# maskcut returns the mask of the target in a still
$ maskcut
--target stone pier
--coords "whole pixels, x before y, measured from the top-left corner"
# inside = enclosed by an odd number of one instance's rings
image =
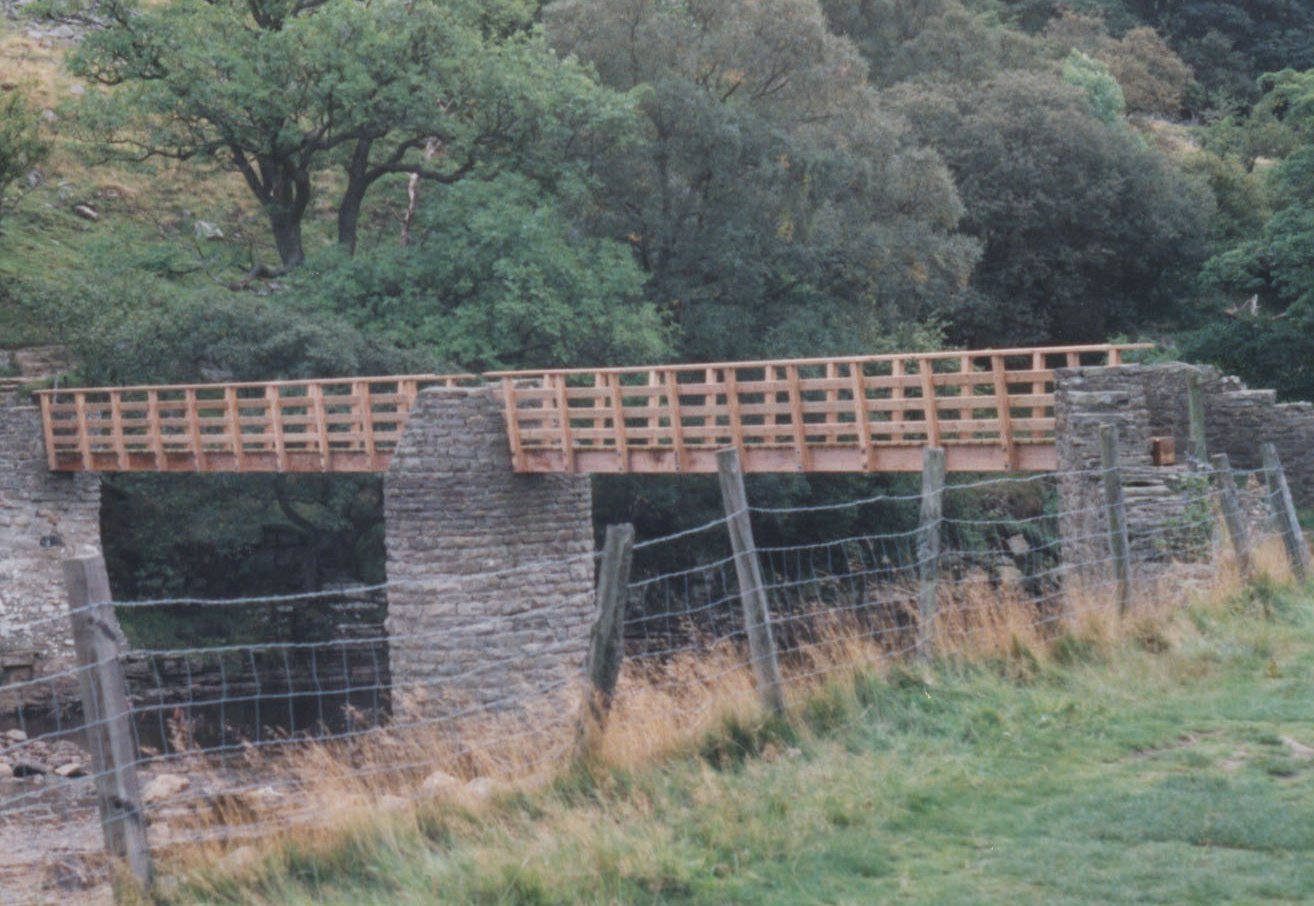
[[[412,411],[402,441],[386,476],[384,497],[389,581],[387,622],[396,707],[425,717],[456,713],[465,708],[517,709],[574,695],[586,650],[593,609],[594,566],[589,476],[516,474],[512,468],[501,401],[492,387],[423,390]]]
[[[47,468],[39,411],[34,407],[0,406],[0,693],[6,684],[57,673],[73,665],[74,656],[65,613],[67,607],[63,584],[62,561],[67,557],[100,552],[100,483],[97,475],[86,473],[51,473]],[[1,695],[6,707],[46,702],[54,690],[46,685],[25,688],[13,701]]]

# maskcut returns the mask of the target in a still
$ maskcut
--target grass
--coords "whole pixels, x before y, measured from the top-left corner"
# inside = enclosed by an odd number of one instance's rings
[[[159,903],[399,904],[420,903],[1147,903],[1306,902],[1314,900],[1314,708],[1314,615],[1308,595],[1263,583],[1247,592],[1131,622],[1127,632],[1095,620],[1048,646],[1019,640],[1011,658],[956,656],[933,665],[854,670],[800,699],[788,723],[739,707],[690,742],[670,742],[663,756],[643,758],[622,721],[603,763],[535,789],[508,792],[487,805],[435,800],[385,814],[366,812],[330,831],[301,831],[269,846],[241,870],[214,868],[216,852],[169,869],[182,872],[156,894]]]

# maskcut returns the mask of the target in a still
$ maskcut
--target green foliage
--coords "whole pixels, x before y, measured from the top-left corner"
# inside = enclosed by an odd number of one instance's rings
[[[505,175],[486,181],[467,181],[426,192],[409,247],[389,245],[361,251],[355,258],[322,256],[295,277],[293,294],[397,348],[412,350],[452,368],[487,370],[500,368],[617,364],[659,359],[669,353],[668,333],[651,304],[642,299],[643,278],[626,244],[586,236],[571,218],[568,200],[545,195],[538,185],[524,177]]]
[[[1091,114],[1100,121],[1111,126],[1119,122],[1126,111],[1126,102],[1121,88],[1107,66],[1078,50],[1073,50],[1063,64],[1062,75],[1065,82],[1084,91]]]
[[[475,3],[333,0],[303,3],[184,0],[162,4],[140,4],[135,0],[109,0],[88,13],[105,26],[91,30],[69,59],[74,73],[113,89],[89,93],[79,112],[79,125],[97,153],[116,159],[168,158],[211,163],[240,173],[267,216],[284,267],[303,262],[302,223],[315,197],[321,171],[341,170],[341,195],[335,206],[340,245],[355,248],[361,205],[370,187],[390,174],[415,174],[442,184],[535,160],[561,162],[626,122],[625,104],[595,86],[581,67],[557,59],[530,29],[532,5],[507,2],[490,11]]]
[[[985,251],[972,279],[973,293],[960,307],[947,313],[953,339],[972,345],[1057,341],[1092,341],[1170,312],[1183,279],[1192,275],[1205,251],[1204,241],[1212,203],[1203,184],[1184,175],[1121,123],[1107,124],[1090,115],[1087,94],[1042,73],[1010,73],[978,85],[902,85],[891,96],[926,141],[941,152],[957,179],[967,211],[961,228],[982,241]]]
[[[38,118],[23,92],[14,87],[0,93],[0,223],[8,211],[25,193],[27,175],[44,160],[50,151],[50,144],[42,135]]]
[[[604,84],[636,96],[643,119],[643,141],[600,162],[604,207],[596,215],[596,230],[628,238],[648,278],[646,294],[680,331],[685,356],[716,358],[861,348],[896,322],[926,319],[960,293],[975,255],[974,243],[953,233],[961,208],[945,168],[896,119],[883,111],[864,76],[865,64],[850,43],[830,33],[815,0],[773,0],[765,3],[729,4],[704,0],[565,0],[547,7],[545,20],[553,45],[595,65]]]

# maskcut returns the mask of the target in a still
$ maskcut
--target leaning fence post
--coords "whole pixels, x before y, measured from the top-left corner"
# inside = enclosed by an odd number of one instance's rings
[[[1214,472],[1214,481],[1218,492],[1220,505],[1227,531],[1232,543],[1241,577],[1247,580],[1253,576],[1253,563],[1248,526],[1240,504],[1238,491],[1228,455],[1223,452],[1210,457]]]
[[[118,651],[109,585],[103,556],[97,555],[65,560],[63,565],[86,729],[86,737],[91,756],[105,846],[110,855],[125,859],[133,876],[147,889],[152,882],[152,867],[136,769],[137,757],[126,690],[126,682]]]
[[[623,629],[634,543],[634,527],[630,524],[607,526],[605,545],[600,563],[596,593],[597,615],[592,628],[585,669],[587,682],[577,730],[575,756],[577,760],[585,760],[596,751],[604,732],[624,657]]]
[[[1274,443],[1266,442],[1261,447],[1265,476],[1267,484],[1270,509],[1280,528],[1288,557],[1293,573],[1299,581],[1306,581],[1310,575],[1310,555],[1299,524],[1294,504],[1280,459]]]
[[[917,538],[919,588],[918,601],[919,620],[916,647],[919,656],[928,658],[932,651],[934,624],[937,606],[938,577],[941,548],[941,531],[945,477],[945,451],[940,447],[925,447],[923,453],[922,487],[919,523]]]
[[[1125,616],[1130,610],[1132,594],[1130,562],[1130,542],[1119,460],[1117,426],[1109,424],[1099,427],[1101,464],[1110,543],[1117,583],[1117,597],[1119,614]]]
[[[720,488],[731,541],[753,668],[759,693],[767,707],[776,713],[784,713],[783,687],[775,644],[770,622],[768,603],[753,536],[746,493],[737,448],[719,450],[716,455]]]

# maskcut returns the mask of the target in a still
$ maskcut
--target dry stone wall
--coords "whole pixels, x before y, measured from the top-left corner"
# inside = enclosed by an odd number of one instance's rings
[[[1059,470],[1067,474],[1059,480],[1064,556],[1069,562],[1096,564],[1083,572],[1086,582],[1107,580],[1109,547],[1101,481],[1098,429],[1101,424],[1115,424],[1119,430],[1119,449],[1134,565],[1143,571],[1167,560],[1206,556],[1211,542],[1207,477],[1194,472],[1187,458],[1189,434],[1189,379],[1193,373],[1201,376],[1208,453],[1227,452],[1234,468],[1253,469],[1260,467],[1260,445],[1267,440],[1276,444],[1298,504],[1314,506],[1314,407],[1307,403],[1279,404],[1272,391],[1250,391],[1236,378],[1223,376],[1215,368],[1173,363],[1059,370],[1056,389],[1056,427]],[[1261,480],[1240,481],[1252,527],[1266,529],[1269,521]],[[1173,437],[1180,465],[1156,468],[1152,463],[1151,441],[1155,437]]]
[[[456,713],[471,706],[512,709],[550,704],[572,697],[583,663],[592,616],[594,571],[590,481],[587,476],[517,474],[512,469],[501,402],[493,388],[435,388],[421,392],[384,482],[389,589],[387,622],[396,707],[428,716]]]
[[[63,585],[62,562],[66,557],[100,552],[99,477],[85,473],[52,473],[47,469],[39,412],[33,407],[0,406],[0,679],[11,683],[33,673],[38,677],[62,671],[73,663],[74,655],[66,620],[61,618],[67,608]],[[39,698],[50,693],[50,688],[31,690]],[[25,700],[6,704],[36,703]]]

